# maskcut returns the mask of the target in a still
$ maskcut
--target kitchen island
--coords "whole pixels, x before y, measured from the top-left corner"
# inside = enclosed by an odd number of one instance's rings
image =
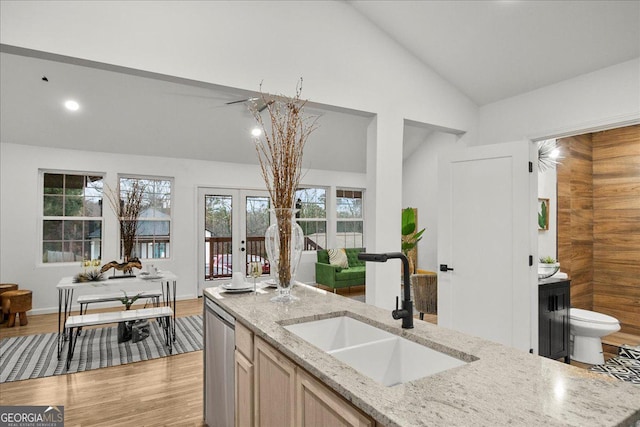
[[[416,320],[414,329],[404,330],[388,311],[305,285],[295,287],[294,292],[300,299],[290,304],[272,303],[268,292],[234,295],[225,293],[219,288],[207,288],[204,295],[233,316],[241,325],[242,337],[236,336],[236,346],[245,341],[246,333],[256,338],[256,357],[261,347],[271,347],[264,354],[277,353],[276,358],[283,357],[293,371],[299,370],[303,377],[315,380],[371,420],[369,425],[392,426],[484,425],[491,426],[511,425],[526,426],[600,426],[635,425],[640,419],[640,391],[637,387],[549,359],[530,354],[492,342]],[[340,316],[346,315],[465,361],[464,365],[422,378],[389,387],[375,381],[285,329],[287,325]],[[249,392],[259,400],[259,392],[243,376],[237,386],[250,384]],[[241,370],[248,375],[258,374],[258,370]],[[255,423],[252,406],[251,417],[245,419]],[[236,357],[244,357],[236,349]],[[290,392],[281,387],[282,394]]]

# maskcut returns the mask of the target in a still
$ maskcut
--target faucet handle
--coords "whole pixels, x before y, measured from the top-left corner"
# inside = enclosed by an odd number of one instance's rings
[[[396,312],[399,308],[399,298],[400,297],[396,296]]]

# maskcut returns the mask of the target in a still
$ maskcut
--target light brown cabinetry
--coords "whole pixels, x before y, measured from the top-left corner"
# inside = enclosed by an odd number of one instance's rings
[[[253,333],[239,322],[236,322],[235,333],[235,340],[236,346],[234,367],[235,375],[235,427],[252,427],[254,424],[254,371],[253,358],[254,350]]]
[[[261,339],[256,338],[254,344],[254,365],[255,369],[254,384],[255,390],[254,399],[256,426],[279,426],[283,427],[294,426],[295,371],[296,367],[292,362]]]
[[[236,381],[236,427],[255,426],[308,426],[312,427],[363,426],[375,426],[375,422],[263,340],[255,336],[244,326],[236,323],[235,377]]]
[[[250,427],[254,425],[254,407],[253,403],[254,395],[253,364],[240,351],[236,350],[235,355],[235,423],[236,427]]]
[[[374,426],[374,421],[365,416],[352,406],[302,369],[298,369],[296,377],[296,425],[312,427],[315,426],[330,426],[334,427],[347,426]]]

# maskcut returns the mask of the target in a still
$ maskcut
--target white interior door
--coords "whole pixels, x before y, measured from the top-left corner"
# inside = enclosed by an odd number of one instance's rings
[[[438,325],[453,329],[528,351],[537,348],[537,320],[536,288],[537,284],[536,267],[530,266],[530,257],[537,258],[535,209],[537,193],[537,174],[530,172],[530,161],[535,158],[535,144],[524,142],[472,147],[446,155],[439,161],[438,263],[453,270],[439,271],[438,302]]]
[[[234,272],[242,272],[246,277],[249,262],[262,262],[262,274],[270,274],[270,268],[264,248],[264,237],[266,229],[270,223],[269,209],[270,203],[268,192],[259,190],[228,189],[220,188],[199,188],[198,193],[199,206],[198,223],[198,255],[199,295],[205,287],[216,285],[219,281],[229,281]]]

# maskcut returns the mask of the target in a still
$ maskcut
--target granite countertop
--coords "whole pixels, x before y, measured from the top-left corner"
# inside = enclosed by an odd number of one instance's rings
[[[492,342],[416,320],[414,329],[402,330],[400,321],[393,320],[389,311],[304,285],[295,287],[294,293],[301,300],[287,304],[270,302],[271,294],[264,291],[244,295],[221,293],[221,288],[207,288],[205,294],[251,330],[357,407],[384,426],[481,426],[515,425],[520,426],[638,426],[640,422],[640,388],[596,373],[524,352]],[[345,314],[470,362],[462,366],[417,380],[390,387],[380,384],[288,331],[281,326],[338,315]]]

